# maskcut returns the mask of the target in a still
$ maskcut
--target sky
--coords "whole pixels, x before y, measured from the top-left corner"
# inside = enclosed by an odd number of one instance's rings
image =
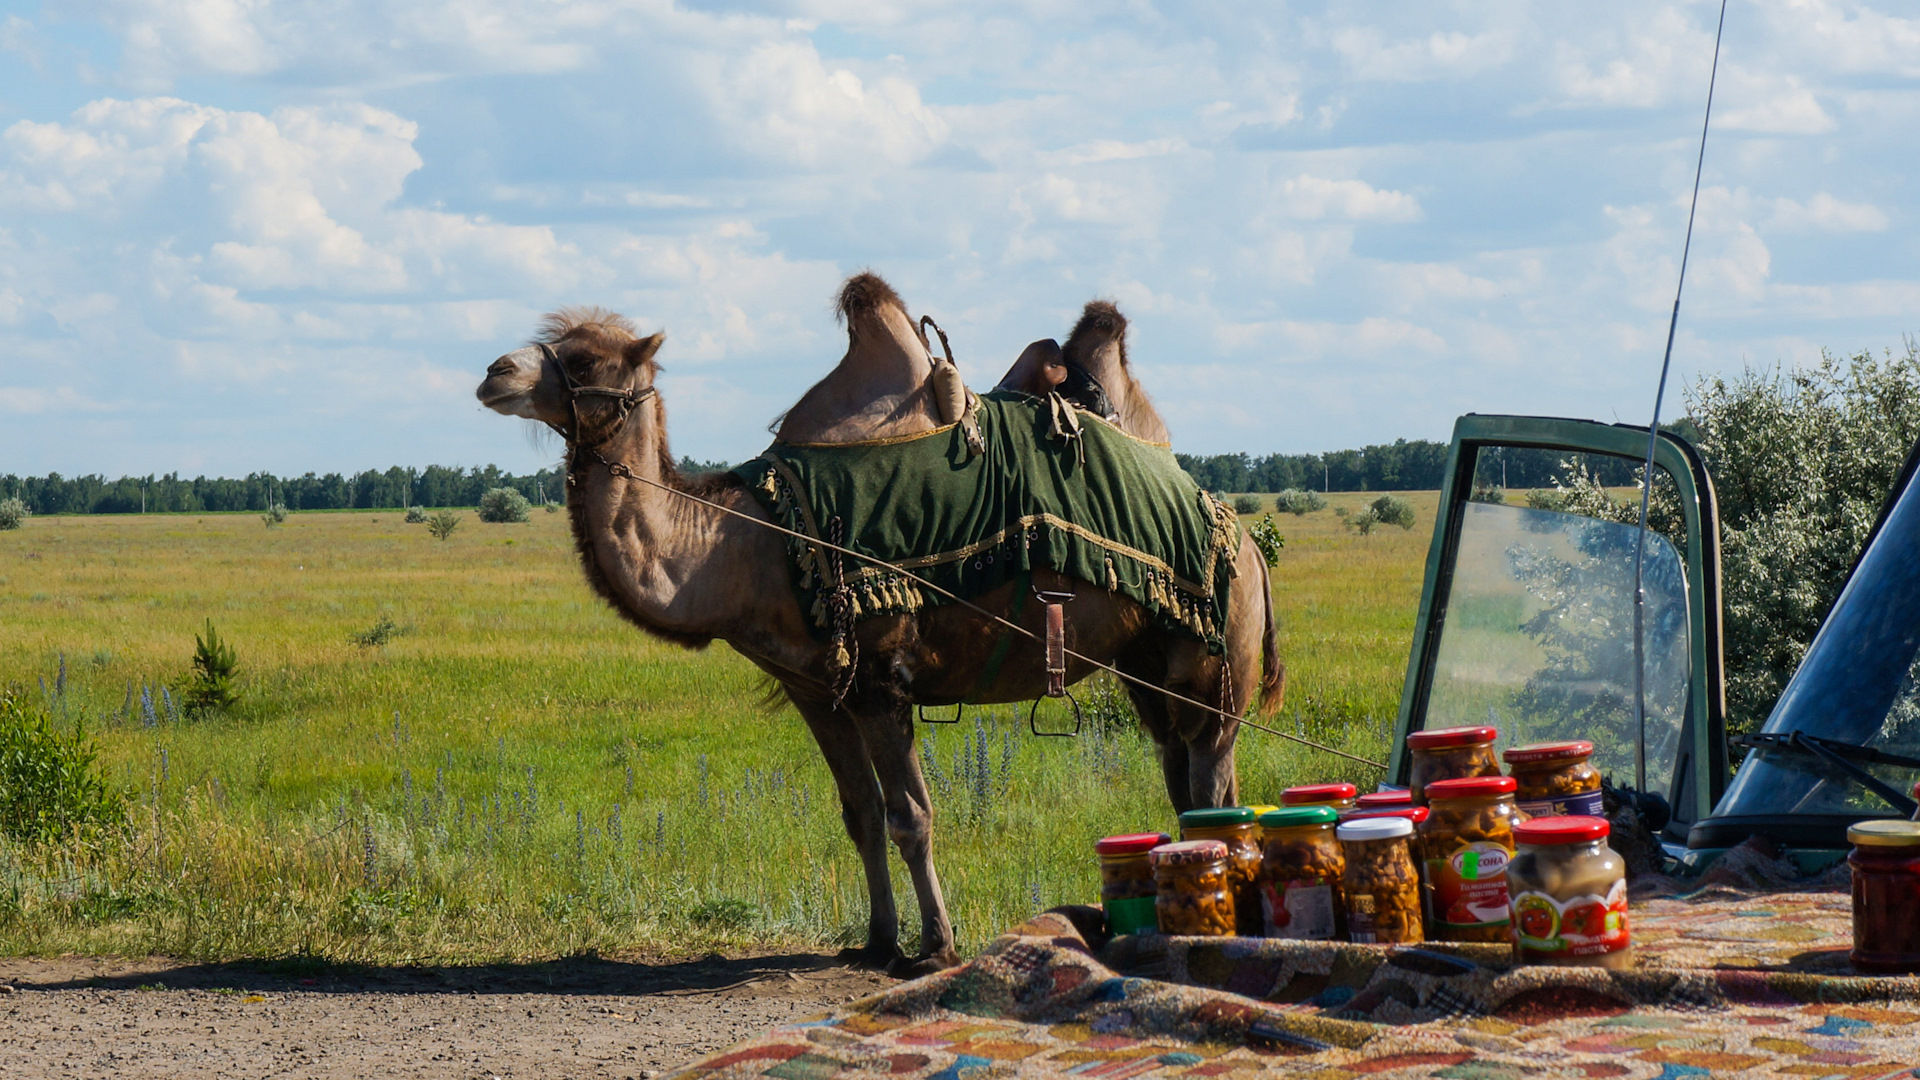
[[[597,302],[667,334],[661,387],[676,453],[739,462],[764,448],[768,424],[845,351],[831,299],[844,276],[870,267],[947,330],[968,383],[987,390],[1029,340],[1065,336],[1086,300],[1112,298],[1132,320],[1131,358],[1185,453],[1317,452],[1406,437],[1444,439],[1462,412],[1510,412],[1644,422],[1650,413],[1684,236],[1718,3],[1382,3],[743,0],[16,0],[0,5],[0,473],[231,475],[490,463],[525,472],[555,461],[556,443],[476,405],[471,392],[490,360],[528,340],[542,311]],[[1827,351],[1898,350],[1920,327],[1920,191],[1909,181],[1920,117],[1920,22],[1902,4],[1731,2],[1674,366],[1676,389],[1700,377],[1807,363]]]

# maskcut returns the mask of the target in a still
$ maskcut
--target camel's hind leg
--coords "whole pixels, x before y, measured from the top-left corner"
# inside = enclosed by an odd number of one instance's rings
[[[862,733],[850,717],[822,702],[810,702],[789,694],[808,725],[832,773],[841,800],[843,823],[861,858],[869,893],[869,925],[867,945],[859,951],[862,962],[888,968],[902,959],[898,939],[898,914],[893,897],[887,853],[887,812]]]
[[[909,978],[959,964],[953,944],[953,933],[931,852],[932,822],[931,798],[913,747],[912,707],[903,701],[882,706],[868,705],[857,713],[863,740],[884,797],[886,829],[897,846],[913,882],[921,917],[921,954],[915,961],[895,963],[893,973]]]

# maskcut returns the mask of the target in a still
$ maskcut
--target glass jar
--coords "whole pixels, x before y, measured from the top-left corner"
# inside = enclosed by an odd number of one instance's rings
[[[1100,865],[1102,906],[1105,911],[1109,933],[1118,936],[1155,928],[1157,924],[1155,909],[1157,889],[1148,854],[1153,848],[1169,842],[1170,837],[1163,833],[1112,835],[1097,841],[1094,846]]]
[[[1420,827],[1420,855],[1423,861],[1427,927],[1433,940],[1452,941],[1504,942],[1510,941],[1510,906],[1505,871],[1515,852],[1513,828],[1524,819],[1514,804],[1515,780],[1504,775],[1434,781],[1426,787],[1431,816]]]
[[[1425,941],[1422,926],[1419,880],[1410,850],[1414,824],[1404,817],[1377,817],[1344,821],[1335,829],[1345,860],[1343,877],[1349,940],[1363,944],[1417,943]]]
[[[1516,801],[1520,810],[1532,817],[1546,817],[1567,815],[1603,817],[1600,773],[1588,762],[1595,746],[1589,741],[1576,741],[1541,743],[1511,748],[1504,752],[1503,758],[1517,784]]]
[[[1238,932],[1244,936],[1260,936],[1262,928],[1258,884],[1262,858],[1254,812],[1249,807],[1223,807],[1191,810],[1181,814],[1179,821],[1182,840],[1215,840],[1224,843],[1228,850],[1228,871],[1238,919]]]
[[[1411,758],[1409,780],[1411,798],[1415,805],[1427,805],[1424,788],[1435,781],[1500,775],[1501,769],[1491,747],[1498,737],[1496,728],[1489,726],[1465,726],[1413,732],[1406,739]]]
[[[1212,839],[1164,844],[1152,849],[1148,856],[1155,876],[1157,925],[1162,933],[1175,935],[1228,936],[1235,932],[1234,896],[1230,888],[1228,850],[1226,844]]]
[[[1885,819],[1859,822],[1848,828],[1847,838],[1854,847],[1849,856],[1853,919],[1853,943],[1850,961],[1856,970],[1874,974],[1920,973],[1920,822]]]
[[[1404,789],[1391,789],[1359,795],[1355,802],[1355,811],[1365,811],[1395,809],[1404,809],[1413,805],[1411,791]]]
[[[1259,822],[1264,838],[1263,862],[1258,881],[1264,937],[1339,941],[1345,938],[1344,854],[1335,834],[1339,813],[1329,806],[1278,809],[1261,815]]]
[[[1413,841],[1413,848],[1417,856],[1418,850],[1418,828],[1427,821],[1431,813],[1430,807],[1401,806],[1396,808],[1380,809],[1357,809],[1343,818],[1343,820],[1357,820],[1370,818],[1397,817],[1413,822],[1417,838]]]
[[[1282,794],[1282,807],[1303,807],[1324,806],[1333,808],[1337,813],[1354,809],[1358,791],[1355,785],[1348,783],[1328,783],[1324,784],[1303,785],[1285,789]]]
[[[1506,871],[1516,962],[1563,966],[1598,966],[1620,969],[1632,967],[1625,861],[1605,843],[1611,829],[1607,819],[1591,815],[1550,816],[1522,823],[1513,830],[1517,851]]]
[[[1246,808],[1254,814],[1256,824],[1255,831],[1255,837],[1256,843],[1265,843],[1258,825],[1258,819],[1266,813],[1280,808],[1269,804],[1247,804]]]

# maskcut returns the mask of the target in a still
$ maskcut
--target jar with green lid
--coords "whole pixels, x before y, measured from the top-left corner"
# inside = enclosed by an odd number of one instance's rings
[[[1100,863],[1102,905],[1106,915],[1109,933],[1118,936],[1156,928],[1155,900],[1157,889],[1148,855],[1153,848],[1169,842],[1171,838],[1164,832],[1108,836],[1095,843],[1095,851]]]
[[[1851,875],[1853,942],[1850,960],[1855,970],[1877,974],[1920,973],[1920,822],[1883,819],[1858,822],[1848,828],[1847,839],[1854,847],[1848,858]]]
[[[1228,846],[1218,840],[1199,840],[1162,844],[1148,853],[1156,882],[1156,909],[1159,931],[1169,935],[1226,936],[1234,934],[1236,925],[1235,900],[1229,882]]]
[[[1261,815],[1258,821],[1265,840],[1259,886],[1264,936],[1277,939],[1345,940],[1344,854],[1334,832],[1340,815],[1329,806],[1278,809]]]
[[[1238,933],[1244,936],[1260,936],[1262,929],[1258,882],[1262,859],[1254,811],[1246,806],[1188,810],[1181,814],[1179,821],[1182,840],[1215,840],[1226,844],[1229,879],[1236,906]]]

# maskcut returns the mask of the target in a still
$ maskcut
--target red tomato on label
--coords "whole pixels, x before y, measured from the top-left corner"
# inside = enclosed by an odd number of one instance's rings
[[[1607,908],[1602,903],[1589,903],[1574,906],[1567,909],[1562,915],[1562,927],[1565,934],[1598,938],[1605,934]]]

